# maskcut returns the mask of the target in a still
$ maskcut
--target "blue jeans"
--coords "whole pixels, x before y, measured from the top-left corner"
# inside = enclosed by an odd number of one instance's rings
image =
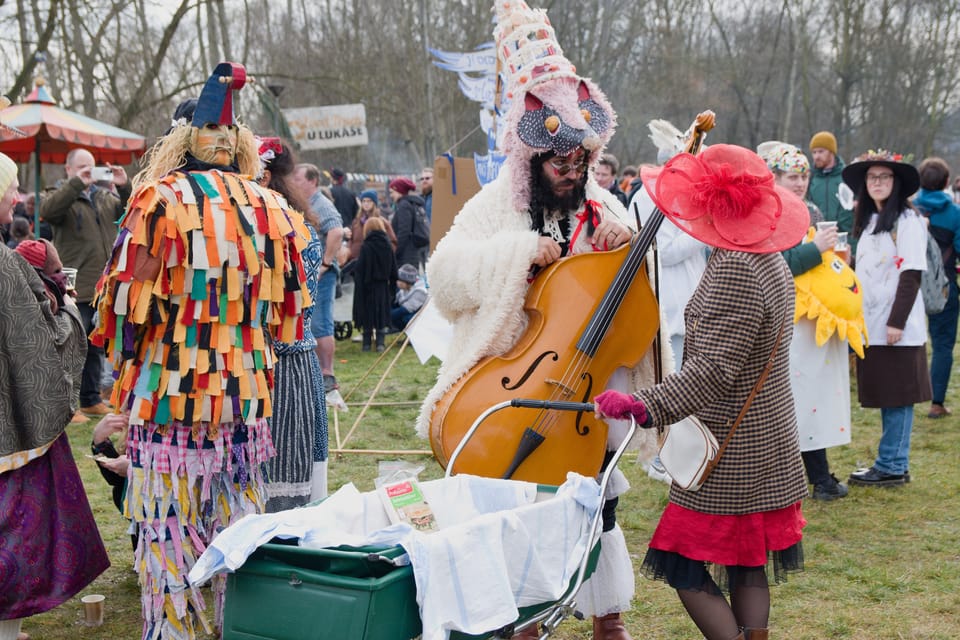
[[[103,369],[103,361],[104,353],[103,349],[92,344],[87,340],[87,351],[82,373],[79,400],[80,408],[86,408],[94,406],[102,402],[101,391],[101,381]],[[85,332],[89,336],[93,329],[93,319],[98,311],[89,303],[77,302],[77,306],[83,323]]]
[[[946,305],[941,313],[928,316],[928,326],[931,339],[931,345],[932,355],[930,363],[930,374],[932,386],[932,402],[936,404],[944,404],[953,362],[953,349],[957,339],[958,319],[960,315],[960,302],[958,302],[958,286],[956,281],[951,281]]]
[[[391,311],[391,323],[394,328],[400,331],[404,330],[406,326],[415,314],[414,312],[407,311],[403,306],[394,306]]]
[[[313,336],[317,339],[334,335],[334,323],[333,312],[337,279],[337,274],[332,268],[323,273],[318,282],[310,328]]]
[[[879,471],[890,474],[903,475],[909,468],[909,460],[910,444],[913,422],[913,405],[899,407],[881,408],[882,433],[878,447],[878,453],[874,466]]]

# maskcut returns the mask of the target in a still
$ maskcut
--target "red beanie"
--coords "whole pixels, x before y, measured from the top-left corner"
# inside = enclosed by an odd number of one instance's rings
[[[403,195],[415,190],[416,186],[409,178],[403,177],[392,180],[389,184],[389,189],[392,189]]]
[[[44,269],[47,258],[47,250],[46,246],[43,242],[36,240],[25,240],[18,244],[15,250],[26,259],[28,263],[37,268]]]

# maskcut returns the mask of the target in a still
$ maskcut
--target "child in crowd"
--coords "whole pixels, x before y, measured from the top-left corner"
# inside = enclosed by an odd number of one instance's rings
[[[402,331],[410,320],[425,303],[428,296],[426,286],[416,267],[410,264],[404,264],[398,271],[397,285],[398,289],[391,313],[391,324],[395,330]]]
[[[10,238],[7,242],[7,246],[12,249],[25,240],[29,239],[31,231],[30,224],[28,220],[22,217],[15,217],[10,226]]]

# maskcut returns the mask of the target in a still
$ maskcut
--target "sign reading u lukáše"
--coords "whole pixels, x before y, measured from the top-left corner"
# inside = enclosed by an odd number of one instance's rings
[[[348,104],[344,105],[290,109],[284,109],[283,113],[289,125],[295,140],[303,150],[335,148],[366,145],[368,141],[364,104]]]

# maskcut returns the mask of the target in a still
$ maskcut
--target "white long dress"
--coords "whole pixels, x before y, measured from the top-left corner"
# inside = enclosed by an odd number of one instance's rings
[[[816,321],[803,317],[795,325],[790,350],[791,386],[795,402],[801,451],[812,451],[851,443],[851,404],[847,340],[841,340],[835,333],[819,348],[815,340]]]

